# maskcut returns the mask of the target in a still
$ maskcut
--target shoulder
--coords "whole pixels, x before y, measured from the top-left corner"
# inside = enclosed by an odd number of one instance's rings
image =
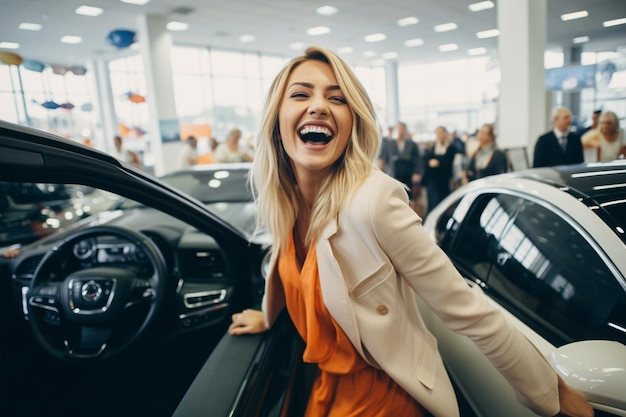
[[[353,196],[347,206],[346,211],[349,216],[355,219],[364,215],[371,219],[376,219],[381,217],[385,217],[386,208],[394,201],[403,204],[408,204],[408,194],[404,185],[399,181],[385,173],[377,169],[372,169],[372,171],[360,186],[355,191]]]

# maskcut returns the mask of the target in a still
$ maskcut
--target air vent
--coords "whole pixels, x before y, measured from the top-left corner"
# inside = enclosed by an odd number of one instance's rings
[[[26,259],[20,263],[14,274],[14,278],[19,279],[32,279],[35,271],[40,263],[42,259],[45,254],[39,254],[41,255],[34,256]]]
[[[195,8],[188,6],[179,6],[171,10],[171,13],[174,14],[187,15],[193,13],[195,10]]]
[[[227,268],[220,250],[182,250],[178,253],[178,257],[182,278],[185,280],[212,279],[219,279],[227,277]]]

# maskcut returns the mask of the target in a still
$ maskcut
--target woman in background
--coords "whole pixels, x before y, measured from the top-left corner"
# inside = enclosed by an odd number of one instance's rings
[[[498,149],[495,140],[494,124],[483,124],[478,131],[477,138],[479,144],[478,148],[470,158],[463,176],[463,182],[464,184],[475,179],[498,174],[504,173],[508,171],[508,159],[506,153],[502,150]]]

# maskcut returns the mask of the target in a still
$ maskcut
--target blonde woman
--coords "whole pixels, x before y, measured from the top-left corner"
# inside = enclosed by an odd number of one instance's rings
[[[380,140],[373,105],[351,69],[335,53],[313,46],[280,71],[270,88],[250,176],[258,207],[259,225],[271,232],[273,249],[262,311],[248,310],[233,315],[229,332],[234,335],[266,331],[285,307],[306,345],[302,360],[317,364],[318,370],[305,416],[377,417],[458,416],[457,401],[434,339],[423,323],[414,296],[417,292],[451,328],[470,337],[510,380],[527,405],[542,415],[593,416],[593,411],[582,395],[565,384],[533,346],[482,296],[468,287],[451,262],[422,228],[420,217],[410,208],[405,186],[375,166]]]
[[[599,118],[599,128],[589,130],[581,139],[584,150],[592,149],[596,152],[591,156],[591,160],[603,162],[614,160],[624,156],[626,152],[626,141],[624,133],[620,128],[619,120],[616,114],[612,111],[602,112]]]

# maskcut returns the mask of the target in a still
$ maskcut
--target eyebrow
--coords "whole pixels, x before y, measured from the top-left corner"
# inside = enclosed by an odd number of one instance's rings
[[[294,86],[302,86],[304,87],[313,89],[314,85],[310,83],[304,82],[295,82],[288,86],[290,88]],[[340,90],[341,89],[339,85],[332,85],[325,88],[326,91]]]

